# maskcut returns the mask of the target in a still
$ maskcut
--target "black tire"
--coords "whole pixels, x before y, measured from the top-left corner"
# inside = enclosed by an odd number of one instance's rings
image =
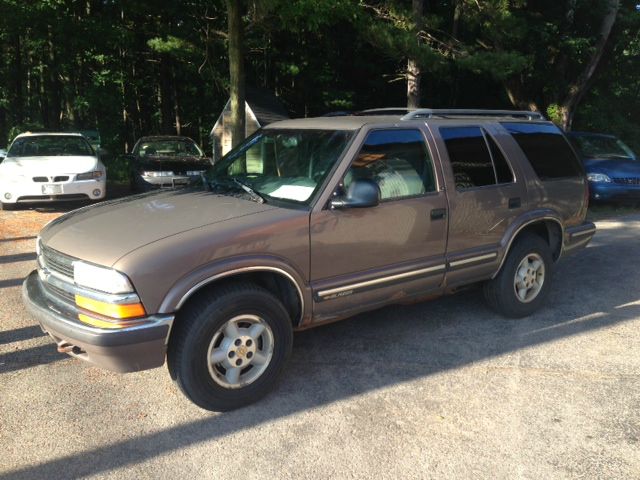
[[[4,203],[0,202],[0,210],[5,211],[9,211],[17,209],[15,204]]]
[[[525,234],[514,243],[498,275],[484,284],[484,295],[489,306],[499,313],[510,318],[521,318],[532,314],[542,306],[550,290],[553,276],[554,265],[550,248],[547,242],[539,236],[534,234]],[[540,290],[532,300],[525,302],[518,297],[514,285],[514,280],[520,263],[528,256],[533,254],[541,258],[544,265],[544,281]]]
[[[242,407],[257,401],[273,388],[290,355],[293,341],[292,326],[290,318],[282,303],[270,293],[261,287],[248,283],[236,283],[218,287],[209,295],[204,294],[186,306],[177,316],[168,346],[167,361],[170,374],[182,392],[194,403],[202,408],[213,411],[227,411]],[[236,388],[226,388],[215,381],[209,370],[208,359],[208,351],[216,333],[231,319],[240,315],[257,315],[270,327],[273,337],[273,353],[263,373],[247,385]]]

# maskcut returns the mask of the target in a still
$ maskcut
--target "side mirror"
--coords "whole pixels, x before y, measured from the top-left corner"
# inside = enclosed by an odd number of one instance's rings
[[[356,179],[350,185],[346,194],[342,197],[333,199],[330,204],[333,209],[352,208],[364,208],[377,206],[380,202],[381,193],[378,185],[375,181],[367,179]]]

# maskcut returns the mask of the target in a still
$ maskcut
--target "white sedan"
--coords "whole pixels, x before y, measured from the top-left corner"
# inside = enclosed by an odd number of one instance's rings
[[[17,136],[12,143],[5,158],[0,165],[0,208],[9,209],[17,204],[37,202],[81,200],[102,200],[106,193],[106,169],[84,136],[73,133],[26,133]]]

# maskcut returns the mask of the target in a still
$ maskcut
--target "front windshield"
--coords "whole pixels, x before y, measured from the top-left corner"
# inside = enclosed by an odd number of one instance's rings
[[[212,187],[224,187],[234,183],[241,183],[253,190],[264,199],[275,199],[304,204],[308,204],[319,185],[323,182],[352,137],[352,132],[329,130],[300,130],[266,129],[258,132],[226,156],[208,172],[208,180]]]
[[[636,158],[631,149],[620,140],[614,137],[584,135],[574,137],[583,156],[587,158],[622,158],[635,160]]]
[[[139,157],[162,156],[178,157],[189,156],[195,156],[199,157],[204,155],[198,146],[193,141],[185,139],[151,139],[147,140],[142,140],[138,145],[134,154]]]
[[[94,152],[84,137],[78,136],[48,135],[37,135],[18,138],[14,141],[9,150],[7,157],[33,157],[56,156],[93,156]]]

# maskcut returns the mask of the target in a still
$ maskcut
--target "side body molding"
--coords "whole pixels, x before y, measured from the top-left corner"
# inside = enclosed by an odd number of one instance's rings
[[[271,272],[281,276],[295,287],[301,308],[301,315],[294,320],[300,325],[311,316],[311,292],[301,274],[292,266],[282,259],[268,256],[251,256],[239,258],[228,259],[203,266],[183,277],[174,284],[164,297],[158,312],[172,313],[180,309],[189,298],[203,287],[220,279],[255,272]]]

